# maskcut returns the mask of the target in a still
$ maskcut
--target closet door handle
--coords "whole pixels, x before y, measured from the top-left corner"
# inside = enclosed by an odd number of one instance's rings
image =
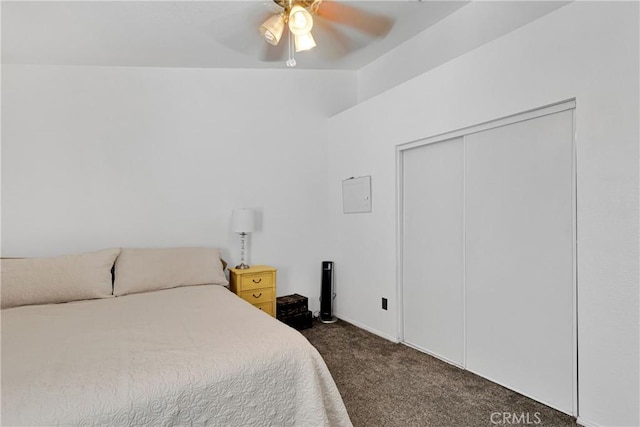
[[[263,278],[258,278],[260,279],[255,280],[257,279],[252,279],[252,282],[256,284],[260,283],[262,279]]]
[[[252,294],[253,297],[256,298],[260,298],[262,295],[262,293],[257,294],[259,295]]]

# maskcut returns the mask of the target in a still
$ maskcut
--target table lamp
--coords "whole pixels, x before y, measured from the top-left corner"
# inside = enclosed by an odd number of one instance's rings
[[[241,242],[241,255],[240,264],[234,267],[238,269],[246,269],[250,266],[246,264],[245,253],[246,237],[248,233],[255,231],[254,213],[253,209],[245,208],[232,210],[232,230],[240,234]]]

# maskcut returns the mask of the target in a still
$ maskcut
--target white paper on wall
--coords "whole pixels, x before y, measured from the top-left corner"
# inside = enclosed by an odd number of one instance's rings
[[[352,177],[342,181],[343,199],[343,211],[345,214],[350,213],[367,213],[372,211],[371,196],[371,176],[364,176],[362,177]]]

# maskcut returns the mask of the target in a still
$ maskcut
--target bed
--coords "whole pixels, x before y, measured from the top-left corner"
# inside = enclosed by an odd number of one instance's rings
[[[178,426],[347,426],[351,424],[338,390],[321,356],[302,335],[234,295],[225,286],[206,284],[148,291],[113,297],[80,300],[59,304],[34,304],[2,309],[2,425],[129,425]]]

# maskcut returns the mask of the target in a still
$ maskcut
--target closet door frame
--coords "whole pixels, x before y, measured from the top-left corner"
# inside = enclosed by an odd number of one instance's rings
[[[456,138],[463,137],[463,167],[466,163],[466,141],[464,137],[471,134],[573,109],[573,129],[571,165],[572,220],[572,293],[573,369],[572,367],[573,388],[573,416],[579,416],[578,381],[578,364],[579,352],[577,331],[578,327],[577,251],[577,168],[576,161],[577,141],[575,112],[576,106],[576,99],[570,99],[564,101],[456,130],[397,145],[396,150],[396,277],[397,321],[397,337],[399,342],[404,343],[404,303],[403,270],[404,260],[403,251],[404,243],[403,210],[404,202],[403,198],[404,188],[403,178],[404,174],[403,164],[404,152],[411,149]],[[466,347],[466,319],[463,318],[463,363],[462,368],[466,369],[467,362]],[[466,212],[463,202],[463,230],[462,255],[465,264]],[[463,275],[463,317],[466,309],[466,270]],[[463,201],[466,197],[466,184],[463,184]],[[452,362],[443,359],[447,364]],[[463,174],[463,183],[466,178]]]

